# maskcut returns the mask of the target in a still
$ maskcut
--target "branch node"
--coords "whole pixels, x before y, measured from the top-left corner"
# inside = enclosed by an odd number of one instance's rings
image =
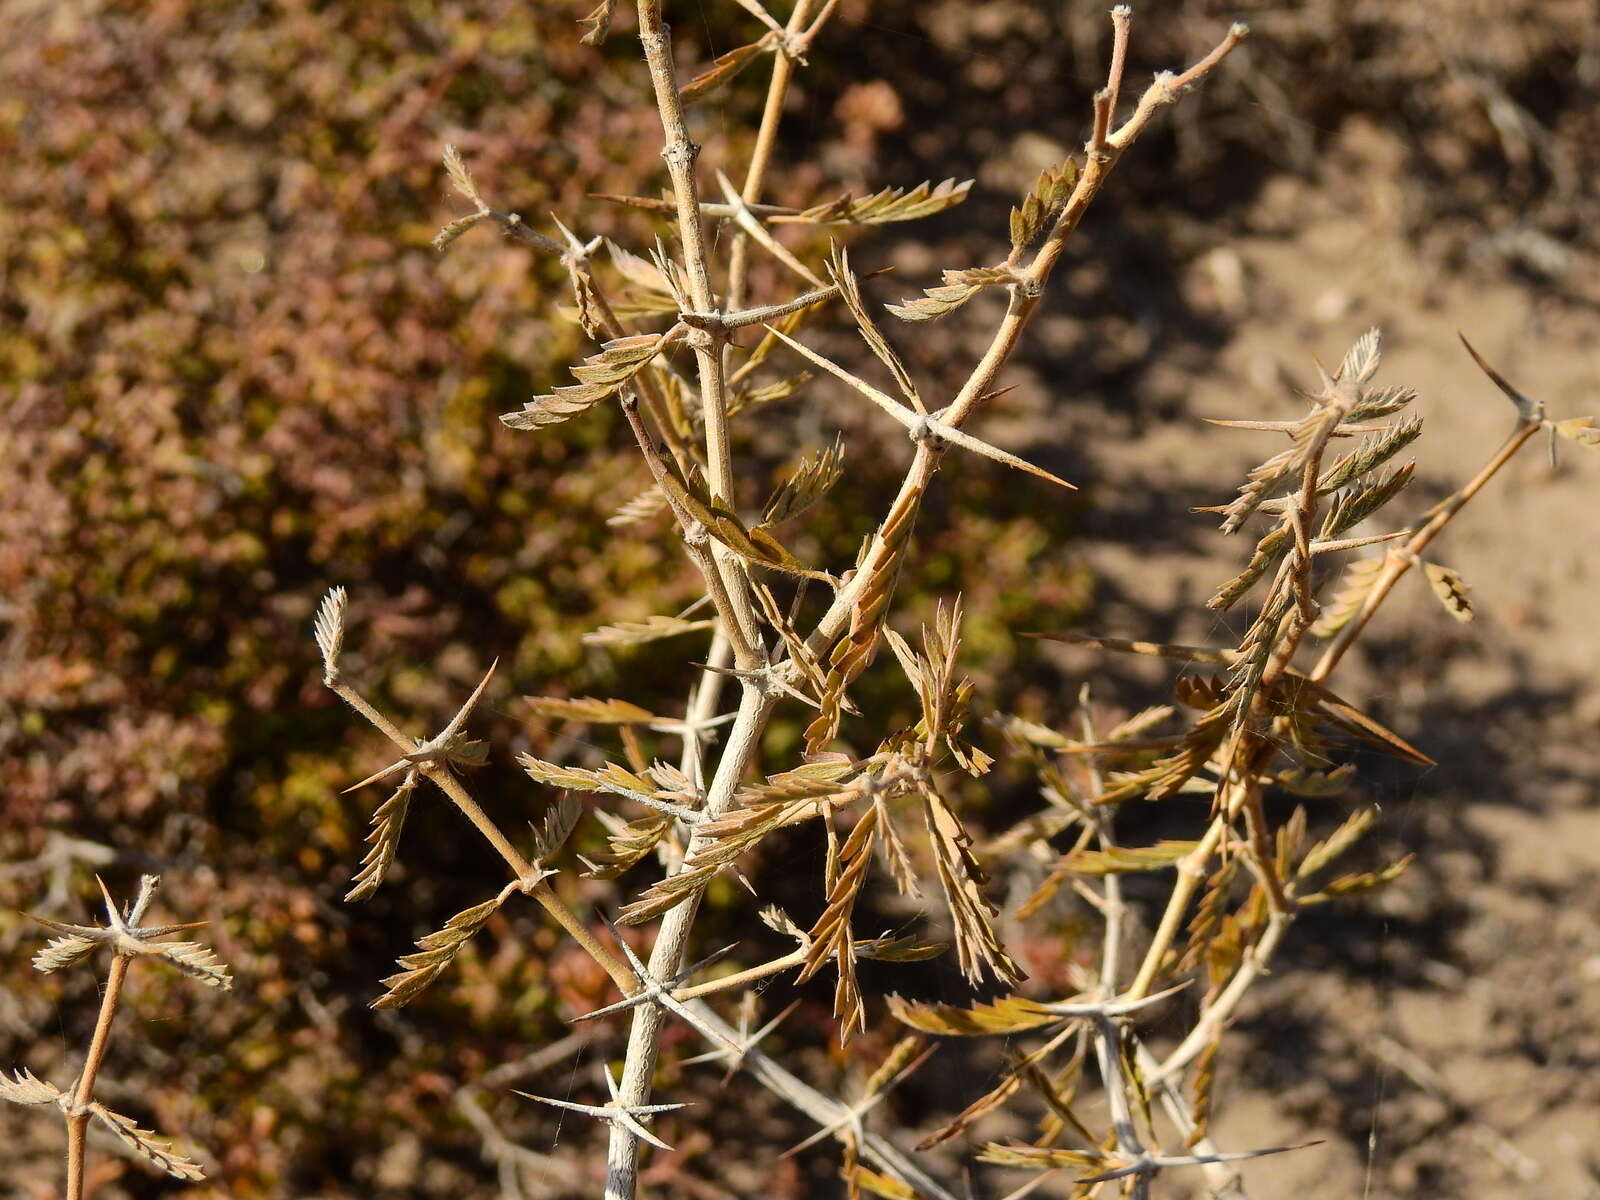
[[[687,170],[693,169],[701,147],[691,139],[683,138],[668,143],[661,151],[661,157],[671,166],[678,166]]]
[[[704,323],[700,325],[692,325],[684,340],[693,350],[716,354],[720,342],[725,341],[728,337],[725,327],[721,327],[723,319],[721,313],[715,314],[696,314]]]
[[[772,35],[776,51],[795,65],[810,66],[807,57],[811,39],[809,35],[784,30],[778,35]]]

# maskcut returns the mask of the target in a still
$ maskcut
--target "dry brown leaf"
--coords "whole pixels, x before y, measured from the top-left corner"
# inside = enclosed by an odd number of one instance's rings
[[[1469,622],[1473,619],[1474,611],[1468,594],[1469,588],[1459,574],[1452,569],[1433,562],[1423,562],[1423,569],[1432,590],[1450,615],[1459,622]]]

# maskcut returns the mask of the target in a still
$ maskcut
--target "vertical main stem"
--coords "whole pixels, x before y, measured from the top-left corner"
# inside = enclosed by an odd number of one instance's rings
[[[638,983],[632,970],[601,943],[565,904],[546,881],[540,879],[528,893],[588,952],[590,956],[625,993]],[[527,880],[534,870],[459,782],[446,766],[430,765],[424,769],[424,774],[445,792],[451,800],[498,852],[517,880]]]
[[[697,151],[684,126],[682,103],[675,83],[670,44],[658,1],[640,0],[640,33],[667,141],[663,151],[673,181],[691,301],[703,313],[715,309],[694,167]],[[728,811],[777,699],[746,680],[734,726],[705,800],[704,813],[711,820]],[[695,348],[701,384],[709,481],[714,494],[732,503],[732,472],[726,421],[726,362],[723,345],[703,338]],[[665,1012],[653,1005],[644,1005],[635,1012],[619,1091],[623,1105],[648,1103]],[[793,68],[790,58],[778,54],[755,149],[742,191],[745,202],[754,204],[761,194]],[[700,899],[696,895],[664,916],[649,961],[649,973],[657,979],[671,978],[680,968]],[[632,1200],[637,1188],[639,1142],[627,1130],[612,1127],[608,1152],[606,1200]],[[730,264],[729,307],[742,305],[748,274],[748,239],[741,233],[736,239]],[[722,679],[709,672],[697,691],[688,716],[703,721],[714,707]],[[742,571],[731,561],[727,565],[736,620],[753,618]],[[799,0],[789,22],[790,32],[799,32],[812,7],[812,0]],[[712,658],[725,656],[731,637],[738,642],[738,628],[719,630]],[[699,766],[699,732],[693,731],[683,759],[686,768]],[[740,652],[738,666],[750,668],[758,656]],[[691,858],[701,843],[692,837],[684,858]]]
[[[756,751],[761,733],[777,702],[777,693],[767,693],[753,682],[745,682],[737,715],[703,809],[708,820],[714,820],[730,810],[737,788]],[[643,1004],[635,1010],[619,1094],[622,1105],[648,1104],[665,1012],[655,1004]],[[675,976],[680,969],[700,897],[696,893],[664,915],[648,964],[650,975],[663,982]],[[633,1200],[636,1191],[639,1142],[629,1130],[613,1124],[609,1140],[606,1200]],[[694,837],[685,854],[686,860],[705,845],[705,839]]]
[[[761,122],[741,195],[745,204],[758,204],[762,195],[794,69],[794,61],[781,51],[776,54]],[[727,306],[731,312],[743,307],[748,283],[750,238],[742,229],[735,229],[729,263]],[[723,676],[714,670],[703,674],[690,700],[687,716],[691,722],[702,722],[712,717],[721,694]],[[700,783],[703,743],[697,731],[685,741],[681,767],[696,784]],[[797,36],[809,18],[815,0],[798,0],[787,25],[788,32]],[[709,658],[713,666],[726,667],[731,654],[726,631],[717,631]],[[723,364],[724,378],[728,367],[726,345]]]
[[[673,184],[690,303],[701,313],[716,312],[717,304],[710,277],[709,256],[695,170],[699,148],[687,133],[682,100],[676,81],[669,30],[662,17],[661,0],[639,0],[639,36],[650,73],[664,135],[663,155]],[[691,335],[699,376],[707,462],[707,480],[713,495],[731,506],[734,502],[731,458],[727,422],[727,387],[721,341],[702,329]],[[713,548],[746,643],[758,643],[754,612],[743,567],[719,545]],[[735,656],[740,669],[756,669],[760,659],[745,650]]]
[[[72,1110],[67,1117],[67,1167],[66,1200],[83,1200],[85,1184],[85,1163],[87,1128],[90,1118],[88,1107],[92,1100],[95,1083],[108,1046],[111,1028],[119,1009],[121,993],[132,958],[118,953],[114,958],[109,972],[96,1025],[83,1067],[72,1096]]]
[[[676,83],[669,31],[662,17],[660,0],[641,0],[639,7],[639,35],[651,75],[665,138],[662,154],[668,168],[677,202],[677,215],[690,301],[698,311],[709,313],[717,308],[711,283],[704,220],[700,208],[695,166],[700,147],[688,136],[682,101]],[[702,392],[708,463],[708,479],[717,498],[731,500],[731,461],[727,443],[726,388],[719,347],[702,332],[693,339]]]
[[[660,0],[639,0],[639,31],[665,136],[664,156],[674,188],[690,302],[702,313],[716,310],[694,164],[699,150],[688,136]],[[722,342],[701,333],[694,341],[705,430],[709,485],[715,497],[733,503],[732,465],[727,430],[726,365]],[[709,820],[725,814],[752,759],[777,696],[746,677],[736,718],[702,809]],[[624,1106],[648,1103],[664,1014],[656,1005],[643,1005],[635,1012],[619,1094]],[[746,580],[740,564],[717,552],[731,608],[717,642],[731,641],[739,668],[758,669],[763,657]],[[659,980],[673,977],[680,968],[700,898],[694,896],[664,916],[649,961],[649,973]],[[610,1200],[633,1200],[637,1186],[639,1143],[629,1131],[613,1126],[609,1141],[606,1196]],[[759,141],[766,143],[747,176],[745,192],[759,194],[789,79],[775,75]],[[700,689],[694,708],[700,717],[715,701],[718,689],[709,682]],[[747,267],[741,260],[732,285],[742,294]],[[703,842],[692,837],[684,858],[690,858]],[[777,72],[791,68],[786,59],[780,59]]]

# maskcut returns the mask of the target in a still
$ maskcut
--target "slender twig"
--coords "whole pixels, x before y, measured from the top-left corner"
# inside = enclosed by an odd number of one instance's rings
[[[662,14],[660,0],[639,0],[639,36],[649,70],[665,140],[662,155],[667,164],[678,209],[678,226],[690,298],[696,312],[715,312],[716,303],[710,277],[710,262],[695,170],[699,148],[688,135],[673,62],[670,38]],[[731,459],[727,431],[726,371],[721,336],[699,329],[691,337],[699,375],[707,461],[707,479],[714,497],[731,505],[734,501]],[[754,627],[755,617],[742,564],[728,553],[712,548],[734,607],[746,629]],[[740,662],[737,643],[735,661],[742,667],[758,666],[757,658]]]
[[[1359,637],[1398,581],[1418,560],[1421,554],[1459,512],[1515,455],[1543,427],[1539,420],[1523,420],[1477,474],[1439,506],[1430,519],[1414,533],[1402,549],[1389,551],[1377,580],[1357,613],[1326,648],[1310,674],[1311,679],[1320,682],[1327,678]]]
[[[513,846],[495,822],[477,804],[446,762],[428,760],[417,764],[417,770],[439,788],[495,849],[525,890],[563,927],[625,993],[634,990],[639,982],[627,965],[596,939],[591,931],[564,903],[541,873]],[[326,681],[328,687],[407,754],[413,754],[419,745],[370,703],[331,666]],[[473,702],[469,702],[451,723],[458,727]]]
[[[753,214],[763,192],[794,70],[794,61],[788,54],[775,54],[766,100],[737,209],[730,205],[728,216],[736,211]],[[735,231],[728,269],[727,307],[736,312],[744,307],[748,279],[749,253],[748,232],[742,227]],[[695,687],[688,709],[692,717],[705,721],[715,712],[723,681],[715,672],[705,672]],[[698,737],[685,738],[681,767],[687,775],[698,780],[703,745]],[[813,7],[813,0],[797,0],[784,34],[791,37],[801,30]],[[720,625],[713,644],[710,660],[716,666],[724,666],[731,651],[728,635]],[[826,18],[825,12],[808,36],[809,41]],[[724,371],[728,367],[726,345],[724,349]]]
[[[667,484],[668,469],[638,414],[636,404],[624,397],[623,411],[647,465],[680,525],[686,550],[699,569],[718,617],[718,629],[732,647],[735,662],[750,670],[765,660],[751,618],[739,610],[728,588],[728,579],[716,557],[708,531],[676,502],[672,489]]]
[[[1105,154],[1091,156],[1061,214],[1033,261],[1019,273],[1019,281],[1011,286],[1007,310],[986,351],[952,401],[939,415],[943,423],[959,430],[996,389],[997,378],[1015,350],[1070,237],[1122,154],[1138,139],[1158,109],[1175,101],[1180,91],[1200,79],[1226,57],[1249,34],[1245,25],[1235,24],[1221,43],[1181,76],[1160,75],[1143,96],[1133,116],[1106,139]],[[904,504],[914,508],[927,489],[943,457],[945,443],[931,438],[920,443],[890,511],[899,512]],[[807,641],[814,651],[833,643],[846,626],[859,597],[871,581],[865,572],[859,572],[848,587],[842,589]],[[874,535],[873,550],[881,549],[886,531],[882,528]]]
[[[806,954],[805,950],[799,950],[760,965],[720,978],[697,985],[687,986],[676,989],[672,993],[675,999],[685,1001],[733,990],[742,990],[757,981],[799,966],[805,962]]]
[[[67,1119],[68,1138],[66,1200],[83,1200],[85,1185],[85,1158],[88,1125],[92,1116],[89,1106],[93,1102],[95,1085],[108,1048],[111,1030],[120,1006],[122,991],[134,956],[117,953],[113,958],[107,977],[96,1024],[82,1070],[72,1094],[72,1107]]]
[[[742,188],[739,194],[740,210],[746,212],[760,200],[772,161],[783,112],[793,77],[795,62],[788,54],[775,55],[762,115]],[[748,231],[742,228],[735,236],[730,253],[729,267],[728,305],[731,310],[743,307],[748,278],[749,252]],[[799,35],[814,8],[814,0],[797,0],[784,29],[785,38]],[[804,34],[807,44],[814,37],[828,14],[824,13],[815,27]]]
[[[1120,969],[1123,926],[1126,910],[1123,900],[1120,876],[1113,873],[1106,876],[1098,906],[1103,916],[1102,949],[1099,991],[1103,999],[1115,996]],[[1114,849],[1116,844],[1113,813],[1101,807],[1093,812],[1093,833],[1102,849]],[[1085,684],[1080,690],[1078,698],[1082,735],[1085,742],[1092,745],[1098,741],[1091,710],[1089,685]],[[1100,794],[1104,787],[1098,759],[1092,756],[1086,760],[1086,767],[1094,794]],[[1119,5],[1122,16],[1118,23],[1119,30],[1125,30],[1126,14]]]
[[[1229,1023],[1245,995],[1265,971],[1293,920],[1292,911],[1276,911],[1271,914],[1258,942],[1247,950],[1229,983],[1212,1003],[1205,1008],[1177,1048],[1170,1052],[1147,1078],[1150,1083],[1158,1083],[1173,1077],[1186,1068]]]
[[[131,965],[136,958],[160,959],[202,984],[227,992],[232,986],[232,975],[210,948],[194,941],[168,939],[201,926],[204,922],[146,925],[143,918],[160,882],[158,875],[144,875],[135,898],[124,908],[119,907],[103,881],[96,877],[105,904],[105,924],[71,924],[35,914],[24,914],[56,935],[33,958],[34,969],[48,974],[88,960],[102,946],[113,953],[93,1034],[77,1079],[66,1091],[24,1069],[0,1074],[0,1100],[22,1105],[54,1107],[64,1118],[67,1135],[65,1195],[71,1200],[82,1200],[87,1188],[87,1131],[91,1120],[100,1120],[124,1143],[171,1176],[186,1180],[202,1180],[206,1174],[198,1163],[174,1149],[170,1141],[95,1100],[95,1090],[105,1059]]]

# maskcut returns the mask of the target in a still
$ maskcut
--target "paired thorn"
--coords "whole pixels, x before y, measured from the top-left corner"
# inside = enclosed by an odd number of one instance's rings
[[[785,344],[871,401],[905,427],[912,440],[922,443],[932,440],[945,441],[1071,490],[1077,490],[1074,485],[1035,465],[964,432],[933,414],[919,414],[830,360],[768,324],[767,330]]]
[[[120,910],[104,881],[96,874],[107,917],[106,925],[79,925],[25,913],[33,921],[59,935],[34,955],[33,966],[46,973],[74,964],[104,944],[120,957],[152,956],[163,959],[179,970],[206,985],[231,991],[232,979],[228,969],[209,948],[197,942],[160,940],[206,925],[205,921],[146,926],[140,924],[159,883],[159,875],[142,875],[136,898]]]
[[[1120,1001],[1116,1000],[1083,1003],[1071,1001],[1042,1004],[1041,1008],[1063,1017],[1078,1018],[1113,1018],[1125,1016],[1153,1006],[1190,987],[1189,980],[1167,989],[1141,998]]]
[[[802,1003],[800,999],[795,999],[767,1023],[752,1032],[749,1028],[750,1021],[747,1014],[742,1014],[738,1034],[738,1044],[732,1047],[720,1047],[681,1061],[681,1065],[687,1066],[716,1061],[728,1061],[728,1067],[722,1081],[723,1087],[743,1065],[750,1053],[758,1048],[760,1043],[777,1029]],[[756,993],[747,993],[753,997]]]
[[[689,966],[669,980],[664,981],[654,976],[628,943],[613,926],[610,931],[640,982],[639,990],[617,1002],[570,1019],[575,1024],[613,1015],[647,1004],[652,1004],[679,1017],[696,1029],[710,1036],[704,1025],[674,993],[686,979],[732,952],[738,943],[731,944]],[[720,1040],[726,1048],[737,1051],[738,1045],[719,1035],[715,1040]]]
[[[1528,422],[1542,422],[1546,417],[1546,407],[1544,401],[1531,398],[1511,384],[1493,367],[1485,360],[1459,330],[1458,337],[1477,365],[1499,389],[1515,406],[1521,419]]]
[[[389,778],[399,771],[419,768],[425,773],[430,769],[446,763],[456,749],[463,728],[482,698],[497,669],[498,659],[495,659],[475,689],[441,732],[431,739],[416,741],[414,748],[405,750],[401,757],[363,780],[344,789],[342,794],[347,794]]]
[[[643,1126],[642,1121],[661,1113],[689,1107],[686,1103],[624,1105],[621,1101],[618,1084],[609,1067],[603,1067],[601,1071],[611,1098],[605,1105],[591,1105],[548,1097],[513,1089],[516,1094],[550,1106],[586,1115],[623,1129],[635,1138],[671,1153],[673,1148]]]
[[[1099,1174],[1079,1178],[1074,1181],[1079,1186],[1112,1181],[1129,1176],[1140,1175],[1152,1176],[1167,1169],[1239,1162],[1285,1153],[1321,1144],[1322,1138],[1290,1145],[1255,1150],[1204,1155],[1169,1156],[1145,1152],[1133,1160]]]
[[[749,235],[780,262],[817,288],[825,287],[823,280],[813,272],[773,237],[749,209],[738,191],[720,169],[717,173],[717,180],[738,227]]]
[[[765,696],[786,695],[812,708],[820,708],[820,702],[796,686],[790,671],[784,669],[784,665],[765,665],[759,668],[745,669],[715,666],[710,664],[697,662],[690,664],[709,673],[735,678],[741,682],[753,686]],[[842,708],[857,716],[860,711],[846,698],[841,698]],[[795,673],[805,674],[802,666],[795,662],[793,669]]]
[[[562,256],[563,261],[571,265],[584,265],[604,244],[604,237],[598,235],[585,244],[552,212],[550,218],[561,233],[567,245],[567,250]]]

